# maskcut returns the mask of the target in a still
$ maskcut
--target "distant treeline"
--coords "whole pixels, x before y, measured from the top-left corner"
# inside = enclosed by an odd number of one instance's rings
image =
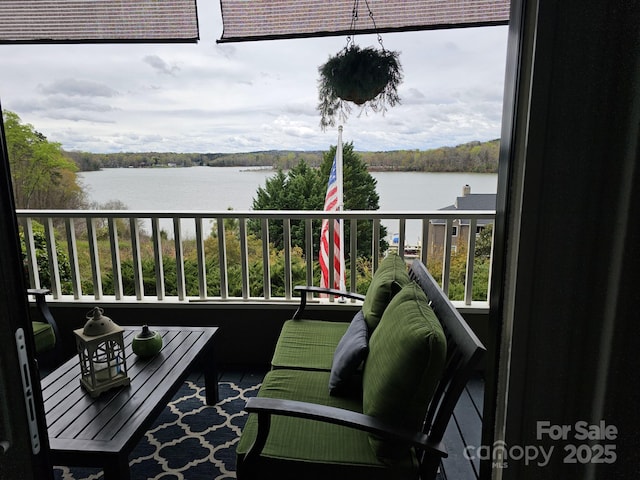
[[[322,162],[323,151],[275,151],[269,151],[242,153],[162,153],[155,152],[98,154],[85,152],[65,152],[78,166],[81,171],[98,170],[102,168],[130,167],[134,168],[175,166],[179,167],[200,166],[229,167],[266,167],[286,170],[295,166],[302,160],[312,167],[318,167]],[[381,152],[357,152],[370,170],[401,171],[458,172],[496,173],[498,166],[499,139],[486,142],[475,141],[453,147],[442,147],[426,151],[414,150],[401,150]]]

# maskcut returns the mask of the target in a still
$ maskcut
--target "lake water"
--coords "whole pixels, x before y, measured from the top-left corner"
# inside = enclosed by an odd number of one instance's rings
[[[120,200],[131,210],[202,210],[217,211],[231,208],[235,210],[249,210],[259,186],[265,186],[265,180],[276,173],[272,170],[225,167],[191,167],[187,168],[149,168],[145,169],[125,168],[105,169],[93,172],[80,172],[78,175],[90,201],[102,204],[112,200]],[[372,176],[377,180],[377,190],[380,196],[380,210],[437,210],[454,203],[457,196],[461,195],[464,184],[470,185],[472,193],[495,193],[497,189],[497,174],[405,172],[372,172]],[[407,239],[409,243],[416,243],[420,229],[417,222],[407,222]],[[390,234],[397,230],[397,221],[386,224]],[[184,234],[192,234],[191,230],[187,227]]]

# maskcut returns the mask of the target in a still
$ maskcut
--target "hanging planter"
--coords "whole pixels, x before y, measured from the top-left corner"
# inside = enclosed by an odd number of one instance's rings
[[[319,68],[320,77],[319,84],[319,100],[318,109],[321,115],[321,126],[324,130],[327,126],[335,126],[335,118],[338,114],[345,120],[351,110],[351,106],[344,102],[350,102],[366,109],[370,109],[374,112],[384,112],[388,106],[393,106],[401,101],[396,90],[402,79],[401,65],[398,60],[398,52],[379,50],[370,47],[362,49],[355,45],[350,45],[334,56],[330,57],[328,61]]]
[[[327,62],[319,67],[319,100],[318,109],[321,115],[320,123],[323,130],[330,126],[334,126],[336,115],[345,120],[351,110],[350,102],[363,108],[363,112],[368,109],[374,112],[385,112],[388,106],[394,106],[401,101],[396,90],[403,78],[401,65],[398,59],[400,53],[386,50],[381,46],[380,50],[370,47],[362,49],[353,43],[352,37],[348,37],[346,47],[336,55],[329,58]],[[357,18],[357,5],[354,5],[353,27]],[[378,41],[382,46],[382,39],[378,34]],[[369,16],[373,19],[373,14],[369,10]]]

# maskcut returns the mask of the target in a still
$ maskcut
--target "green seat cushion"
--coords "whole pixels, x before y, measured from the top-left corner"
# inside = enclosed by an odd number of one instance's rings
[[[418,285],[412,282],[406,286],[394,297],[385,311],[379,325],[370,338],[369,347],[369,355],[363,373],[363,413],[417,431],[421,429],[428,406],[439,381],[444,367],[446,354],[446,339],[439,321],[428,303],[426,295]],[[381,458],[394,458],[398,453],[392,444],[371,437],[372,446]]]
[[[38,353],[53,349],[55,347],[56,339],[54,331],[51,325],[44,322],[34,321],[32,323],[36,352]]]
[[[362,308],[364,316],[369,328],[370,333],[374,331],[381,319],[385,309],[395,294],[400,291],[402,287],[410,283],[406,264],[402,258],[395,254],[390,254],[383,259],[373,276],[365,297]]]
[[[277,342],[272,360],[272,368],[283,368],[317,370],[331,371],[333,358],[336,347],[350,325],[348,322],[335,322],[315,320],[288,320],[284,324]]]
[[[272,416],[270,434],[256,468],[264,472],[273,471],[276,478],[328,478],[333,472],[334,478],[416,478],[416,462],[412,452],[402,463],[393,468],[398,470],[398,475],[389,476],[389,470],[375,455],[369,444],[368,435],[358,430],[317,421],[279,416]],[[262,397],[295,400],[321,404],[361,412],[361,399],[357,397],[335,397],[328,394],[329,372],[279,369],[268,372],[257,396]],[[255,438],[257,430],[257,414],[250,414],[246,423],[236,450],[238,456],[239,472],[244,457]]]

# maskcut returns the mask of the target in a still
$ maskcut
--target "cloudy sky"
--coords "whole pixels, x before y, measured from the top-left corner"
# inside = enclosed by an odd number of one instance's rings
[[[277,149],[296,150],[325,150],[336,143],[337,129],[321,131],[317,106],[318,66],[346,45],[346,37],[215,44],[223,31],[218,1],[198,0],[201,39],[198,44],[58,45],[0,45],[0,102],[53,141],[60,142],[65,149],[94,152],[143,151],[184,152],[241,152]],[[344,125],[344,141],[353,141],[356,150],[427,149],[478,140],[491,140],[500,136],[507,34],[507,26],[383,34],[384,47],[399,52],[405,79],[398,89],[402,104],[389,109],[386,114],[362,113],[356,107]],[[378,45],[375,36],[356,36],[359,46]]]

